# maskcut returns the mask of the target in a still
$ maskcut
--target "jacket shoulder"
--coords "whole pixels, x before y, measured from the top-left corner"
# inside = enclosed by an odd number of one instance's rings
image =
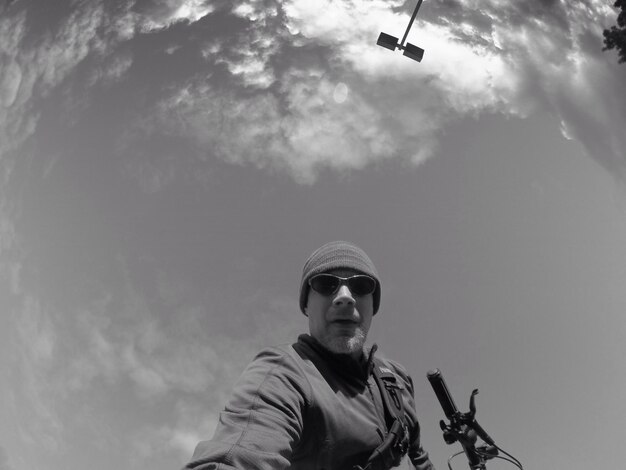
[[[251,362],[248,365],[240,377],[239,382],[247,382],[249,386],[256,384],[260,390],[269,384],[267,383],[281,384],[287,388],[299,392],[305,397],[309,395],[308,391],[309,385],[306,377],[292,350],[292,346],[287,344],[267,347],[258,352]]]
[[[236,383],[230,397],[221,413],[213,438],[199,443],[190,462],[186,468],[193,468],[199,470],[211,470],[217,468],[226,470],[247,469],[251,470],[274,469],[287,469],[291,458],[301,439],[303,433],[309,393],[307,384],[296,364],[286,348],[278,346],[262,349],[248,365]]]
[[[375,360],[379,361],[380,366],[390,370],[403,385],[410,391],[411,395],[413,394],[413,382],[412,378],[405,367],[397,361],[390,359],[381,354],[377,354]]]

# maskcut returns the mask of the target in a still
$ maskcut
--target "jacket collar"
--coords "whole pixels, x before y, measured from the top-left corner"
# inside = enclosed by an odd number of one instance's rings
[[[353,377],[361,380],[366,381],[371,374],[374,366],[374,354],[378,347],[375,343],[371,348],[364,348],[364,352],[357,361],[350,356],[345,354],[337,354],[332,352],[327,349],[316,339],[308,334],[303,334],[298,337],[298,342],[307,346],[314,350],[330,367],[340,374]]]

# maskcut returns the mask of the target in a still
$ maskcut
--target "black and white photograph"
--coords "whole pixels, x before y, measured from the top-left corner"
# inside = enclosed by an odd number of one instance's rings
[[[382,470],[623,469],[626,405],[626,0],[0,0],[0,470]]]

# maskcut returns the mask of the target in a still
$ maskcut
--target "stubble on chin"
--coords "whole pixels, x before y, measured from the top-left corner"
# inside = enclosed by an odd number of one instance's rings
[[[353,354],[362,351],[366,339],[366,335],[361,328],[356,330],[355,335],[347,336],[335,336],[327,337],[324,343],[327,349],[336,354]]]

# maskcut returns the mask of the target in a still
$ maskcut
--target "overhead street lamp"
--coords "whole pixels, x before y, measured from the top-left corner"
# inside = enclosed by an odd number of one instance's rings
[[[377,45],[384,47],[393,51],[397,48],[404,51],[403,54],[408,57],[419,62],[422,60],[424,53],[423,49],[410,43],[405,43],[409,31],[416,17],[423,0],[418,0],[417,4],[401,42],[398,44],[398,38],[382,32],[380,34],[377,41]]]

